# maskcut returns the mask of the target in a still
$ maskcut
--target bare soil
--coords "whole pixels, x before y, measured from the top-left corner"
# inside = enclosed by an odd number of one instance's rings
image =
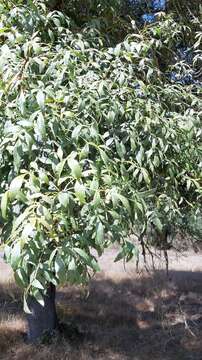
[[[170,251],[170,270],[167,278],[163,260],[156,261],[156,270],[145,271],[142,262],[140,266],[140,274],[136,270],[136,265],[134,261],[127,264],[113,262],[118,249],[112,248],[99,260],[102,270],[90,283],[88,287],[67,286],[57,290],[57,308],[60,319],[66,324],[61,334],[53,338],[51,344],[46,344],[35,346],[27,345],[24,340],[23,334],[26,330],[26,323],[22,309],[21,294],[12,281],[12,274],[9,268],[0,259],[0,359],[7,360],[144,360],[202,360],[202,253],[196,254],[190,251],[179,257]]]

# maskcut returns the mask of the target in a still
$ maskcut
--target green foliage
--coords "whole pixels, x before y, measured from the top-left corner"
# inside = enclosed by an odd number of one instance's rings
[[[14,269],[16,282],[40,302],[47,283],[62,284],[66,282],[78,283],[86,281],[92,273],[99,269],[95,255],[95,251],[100,255],[113,241],[118,241],[123,248],[116,260],[126,257],[127,261],[138,252],[133,244],[126,240],[127,235],[136,234],[146,242],[152,226],[161,234],[168,225],[180,232],[188,213],[201,215],[201,152],[201,87],[196,84],[185,86],[171,82],[162,71],[160,60],[165,59],[165,51],[172,52],[176,43],[183,38],[184,28],[169,14],[153,25],[144,27],[139,31],[132,22],[128,36],[114,46],[105,46],[109,41],[97,27],[81,20],[82,29],[64,12],[47,9],[43,1],[32,1],[14,6],[8,0],[0,5],[1,40],[0,63],[1,76],[0,85],[0,123],[1,214],[3,221],[1,239],[6,243],[5,252],[6,258]],[[201,36],[197,29],[192,46],[195,52],[195,66],[201,61],[200,42]],[[96,6],[97,11],[104,16],[105,8]],[[91,15],[94,11],[94,2],[90,2],[92,6],[88,10]],[[167,70],[174,65],[165,63]],[[80,2],[74,2],[75,8]]]

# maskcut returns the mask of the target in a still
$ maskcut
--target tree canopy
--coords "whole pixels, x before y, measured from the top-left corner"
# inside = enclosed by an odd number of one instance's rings
[[[1,81],[0,86],[0,153],[1,239],[5,244],[5,257],[13,268],[17,283],[25,289],[25,295],[30,294],[43,304],[43,294],[49,282],[56,285],[68,282],[76,283],[85,282],[91,274],[99,269],[94,251],[101,255],[105,248],[116,240],[123,247],[116,260],[124,257],[128,260],[138,253],[136,246],[127,236],[136,234],[143,247],[151,243],[151,228],[161,235],[169,225],[173,234],[182,233],[200,238],[201,228],[193,225],[199,223],[201,218],[202,165],[201,124],[201,48],[202,36],[198,4],[183,15],[181,11],[187,2],[170,2],[170,8],[165,12],[158,12],[153,23],[141,21],[141,7],[135,13],[130,4],[125,11],[125,1],[86,1],[80,12],[81,1],[56,2],[36,1],[17,1],[14,6],[12,1],[7,0],[0,3],[0,39],[1,43],[0,58]]]

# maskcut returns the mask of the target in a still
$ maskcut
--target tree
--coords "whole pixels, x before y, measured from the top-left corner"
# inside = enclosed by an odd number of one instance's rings
[[[195,16],[187,27],[175,16],[163,14],[157,22],[137,28],[133,20],[131,25],[127,18],[116,13],[105,11],[116,2],[98,2],[95,17],[93,11],[88,11],[88,16],[75,23],[76,6],[59,12],[56,4],[51,9],[42,1],[19,1],[15,7],[9,0],[0,4],[0,14],[2,26],[0,37],[2,43],[0,58],[1,75],[0,132],[1,205],[2,227],[1,239],[5,244],[5,257],[14,270],[16,283],[24,289],[24,308],[28,315],[30,340],[34,341],[46,330],[53,330],[57,325],[55,306],[55,286],[66,283],[85,283],[99,268],[95,251],[100,256],[106,247],[116,240],[122,248],[115,261],[124,258],[129,261],[138,251],[134,243],[127,238],[131,234],[136,234],[144,251],[151,246],[151,229],[163,239],[168,227],[174,232],[190,232],[186,218],[199,219],[201,215],[201,124],[200,120],[201,98],[201,82],[193,77],[191,81],[183,82],[191,68],[196,74],[201,60],[201,36]],[[178,44],[186,43],[191,49],[193,58],[190,67],[182,61],[173,62],[173,54]],[[71,1],[70,5],[78,6],[79,1]],[[173,72],[178,78],[173,81]]]

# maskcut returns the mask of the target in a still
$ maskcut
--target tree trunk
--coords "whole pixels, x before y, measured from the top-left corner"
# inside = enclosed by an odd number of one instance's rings
[[[27,314],[28,326],[28,342],[35,342],[41,338],[45,333],[50,333],[57,328],[57,317],[55,303],[55,294],[56,290],[54,285],[50,284],[50,285],[47,291],[47,295],[44,298],[44,306],[40,305],[35,298],[31,297],[28,298],[28,304],[31,314]]]

